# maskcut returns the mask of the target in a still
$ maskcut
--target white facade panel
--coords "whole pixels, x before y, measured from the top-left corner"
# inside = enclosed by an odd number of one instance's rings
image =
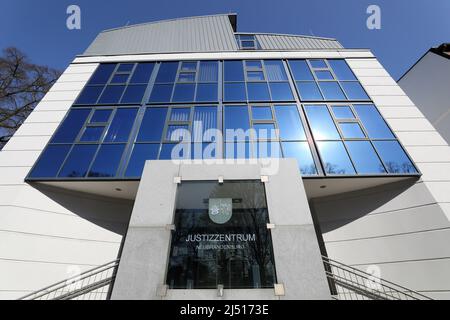
[[[402,118],[399,117],[395,118],[386,118],[386,120],[391,127],[395,132],[408,131],[406,132],[417,131],[435,131],[434,128],[427,119],[423,118],[412,118],[408,117]]]
[[[58,123],[31,123],[25,122],[24,124],[20,126],[20,128],[16,131],[15,136],[52,136],[58,126]]]
[[[387,96],[381,96],[373,95],[371,97],[375,104],[382,106],[412,106],[414,105],[412,101],[405,95]]]
[[[411,146],[405,147],[410,154],[413,159],[418,163],[422,162],[435,163],[446,162],[450,162],[450,148],[447,146],[425,146]]]
[[[395,96],[404,94],[404,92],[397,86],[388,86],[376,85],[378,86],[365,85],[365,88],[368,94],[371,95],[391,96]]]
[[[422,178],[423,181],[450,181],[450,160],[449,162],[443,163],[417,163],[418,166],[423,175]]]
[[[28,173],[30,169],[30,167],[13,167],[8,166],[4,167],[0,167],[0,175],[1,179],[0,181],[0,185],[9,185],[7,186],[14,185],[25,185],[24,179],[25,177]]]
[[[427,145],[440,146],[446,146],[447,144],[440,134],[435,131],[422,131],[418,132],[416,131],[397,132],[396,134],[402,142],[404,146],[423,146]]]
[[[43,149],[50,139],[50,136],[13,136],[1,151],[6,151],[35,150],[43,150]]]
[[[325,242],[329,243],[334,242],[366,239],[384,237],[400,234],[428,231],[441,229],[444,227],[450,228],[450,223],[444,215],[437,215],[429,214],[439,206],[436,204],[431,204],[423,206],[376,214],[372,214],[364,216],[359,219],[352,221],[352,219],[345,220],[345,219],[327,222],[321,225]],[[409,223],[404,223],[404,221],[409,221]],[[346,224],[347,221],[351,223]]]
[[[358,78],[362,85],[365,86],[388,86],[397,85],[394,79],[393,79],[389,76],[380,76],[376,77],[370,76],[359,76]]]
[[[117,256],[118,249],[120,244],[104,242],[73,239],[13,232],[0,231],[0,254],[0,258],[11,260],[28,260],[40,262],[51,262],[71,264],[76,265],[78,264],[99,265],[112,260]],[[14,246],[10,245],[14,242]]]
[[[52,92],[59,91],[78,91],[78,92],[82,90],[86,83],[85,81],[80,81],[78,82],[63,82],[57,83],[51,88]]]
[[[53,122],[60,123],[64,117],[66,115],[67,111],[37,111],[32,113],[27,119],[27,123],[51,123]]]
[[[425,117],[423,115],[418,108],[412,106],[406,107],[396,107],[390,106],[392,107],[378,107],[378,109],[381,113],[384,118],[387,119],[392,119],[399,118],[397,119],[414,118],[421,118]]]
[[[330,256],[339,256],[341,260],[350,265],[367,264],[376,264],[382,262],[402,261],[425,260],[440,258],[448,258],[450,255],[450,246],[436,246],[437,243],[446,243],[450,236],[450,229],[443,230],[427,231],[409,234],[403,234],[377,238],[371,238],[352,241],[347,241],[327,243],[327,250]],[[416,248],[413,250],[406,248]]]
[[[2,151],[0,154],[0,167],[27,167],[31,168],[31,167],[37,159],[40,153],[40,150],[16,150],[12,151]]]
[[[41,101],[36,107],[34,111],[67,111],[71,106],[73,102],[74,101],[67,100],[63,100],[65,101]]]
[[[23,233],[53,237],[57,237],[90,241],[95,241],[116,243],[120,243],[122,236],[113,230],[123,230],[123,222],[104,221],[105,225],[109,223],[109,229],[103,228],[91,222],[76,215],[69,215],[46,212],[47,211],[37,211],[34,209],[22,208],[10,206],[11,207],[2,207],[2,214],[0,217],[0,230],[11,232]],[[26,226],[22,221],[27,221]]]

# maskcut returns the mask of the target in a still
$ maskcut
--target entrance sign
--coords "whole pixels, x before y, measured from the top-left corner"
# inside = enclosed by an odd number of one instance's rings
[[[259,181],[231,181],[221,184],[215,182],[184,182],[178,186],[175,216],[175,229],[172,233],[170,256],[166,282],[170,288],[177,289],[216,288],[220,284],[226,288],[273,288],[276,278],[272,244],[270,230],[266,228],[269,219],[265,196],[264,184]]]

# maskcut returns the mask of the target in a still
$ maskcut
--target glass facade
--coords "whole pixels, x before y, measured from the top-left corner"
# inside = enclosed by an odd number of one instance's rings
[[[285,157],[297,159],[301,174],[306,177],[325,176],[386,175],[417,175],[418,171],[347,64],[344,59],[314,59],[272,60],[179,61],[100,64],[80,94],[29,174],[28,179],[140,179],[145,160],[178,158],[187,159]]]
[[[184,182],[178,187],[174,223],[176,228],[172,232],[171,247],[166,282],[170,289],[215,289],[221,284],[226,288],[272,288],[276,280],[276,276],[270,228],[266,228],[269,218],[263,182],[247,181],[225,181],[222,185],[215,182]]]

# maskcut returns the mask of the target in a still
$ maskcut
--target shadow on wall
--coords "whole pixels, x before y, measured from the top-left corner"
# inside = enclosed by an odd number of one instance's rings
[[[127,200],[94,195],[41,184],[37,183],[30,183],[30,186],[34,188],[70,212],[104,229],[122,236],[126,234],[131,214],[133,207],[134,201]]]
[[[312,211],[316,214],[321,230],[323,234],[332,231],[348,224],[378,210],[384,211],[397,210],[407,206],[412,202],[418,198],[432,198],[431,194],[425,194],[421,188],[415,188],[418,178],[411,178],[404,181],[397,182],[380,186],[336,195],[312,199],[310,203]]]

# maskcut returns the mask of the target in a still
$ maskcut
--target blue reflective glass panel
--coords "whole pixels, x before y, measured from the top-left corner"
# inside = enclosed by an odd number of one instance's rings
[[[189,136],[189,126],[187,125],[169,125],[167,129],[166,136],[166,140],[172,141],[176,141],[187,140]]]
[[[326,82],[322,81],[318,83],[320,87],[324,96],[325,100],[345,100],[346,98],[342,90],[337,82]]]
[[[215,83],[200,83],[197,85],[196,100],[196,101],[201,102],[208,102],[217,101],[218,99],[218,85]]]
[[[281,154],[280,143],[278,142],[261,141],[257,143],[257,157],[260,158],[281,158],[282,156]]]
[[[130,81],[130,83],[148,83],[149,80],[152,72],[154,68],[154,63],[139,63],[134,72],[132,77]]]
[[[74,141],[83,125],[91,110],[92,109],[71,109],[68,115],[65,119],[62,124],[58,129],[51,141],[51,143],[65,143],[65,142],[69,143]]]
[[[268,123],[256,123],[252,125],[255,131],[256,137],[259,140],[271,140],[276,139],[275,126],[274,124]]]
[[[204,141],[213,141],[217,137],[213,134],[215,133],[212,129],[217,129],[217,107],[195,107],[194,114],[192,134],[193,141],[199,142]]]
[[[101,137],[104,130],[104,127],[102,126],[96,126],[94,127],[86,127],[80,139],[80,141],[85,142],[94,142],[99,141]]]
[[[125,174],[126,177],[140,177],[142,173],[144,166],[146,160],[157,160],[159,151],[160,144],[135,144],[133,148],[132,154],[128,164]]]
[[[170,121],[189,121],[190,119],[190,113],[191,109],[189,108],[172,108],[171,110]]]
[[[250,128],[248,110],[247,106],[226,106],[225,109],[224,130],[234,130],[241,129],[246,131]],[[225,132],[225,137],[229,136],[227,132]]]
[[[327,174],[354,174],[355,172],[347,153],[342,142],[338,141],[318,141],[317,144],[322,160],[325,170]]]
[[[305,108],[312,131],[314,136],[316,140],[336,140],[341,138],[330,115],[327,107],[323,105],[317,106],[305,106]]]
[[[153,87],[151,95],[149,101],[154,103],[159,102],[170,102],[173,88],[173,84],[155,84]]]
[[[369,100],[368,96],[362,87],[359,82],[341,82],[341,86],[342,86],[349,100]]]
[[[262,64],[260,60],[246,60],[245,63],[247,69],[262,69]]]
[[[178,78],[178,82],[195,82],[195,78],[196,74],[191,72],[190,73],[182,72],[184,73],[180,73]]]
[[[306,101],[317,100],[323,100],[323,98],[320,92],[316,83],[317,82],[297,82],[297,86],[301,99],[302,100]]]
[[[255,106],[253,107],[252,108],[252,119],[255,120],[273,120],[271,108],[269,107],[261,106],[263,107]]]
[[[126,90],[121,100],[121,103],[135,103],[139,104],[141,103],[146,89],[146,85],[129,85]]]
[[[368,133],[369,137],[373,139],[385,139],[395,138],[391,131],[388,127],[383,119],[374,105],[354,105],[356,112],[361,120],[363,125]]]
[[[255,40],[255,36],[254,35],[242,34],[243,35],[238,35],[241,41],[242,40]]]
[[[111,82],[111,83],[118,84],[118,83],[122,84],[127,82],[129,77],[129,74],[115,74],[112,79]]]
[[[112,112],[112,110],[110,109],[96,109],[94,113],[90,120],[90,123],[98,123],[107,122]]]
[[[275,106],[275,112],[280,133],[280,139],[285,140],[306,140],[306,136],[300,118],[297,108],[297,106],[293,105],[287,106]]]
[[[314,80],[314,78],[305,60],[289,60],[289,65],[295,80],[300,81],[310,80]]]
[[[115,177],[125,146],[124,144],[103,144],[100,148],[92,165],[88,175],[90,177]]]
[[[224,61],[224,80],[227,81],[244,81],[244,77],[243,66],[242,61]]]
[[[290,101],[294,100],[294,99],[289,83],[285,82],[272,82],[270,83],[269,83],[272,99],[272,101]]]
[[[194,100],[195,84],[177,84],[175,87],[174,95],[172,99],[172,101],[177,102],[189,102]]]
[[[254,83],[248,82],[250,83],[247,83],[248,96],[248,100],[251,101],[269,101],[270,97],[268,88],[267,83],[260,83],[252,82]]]
[[[197,62],[187,61],[183,61],[181,67],[181,71],[196,71],[197,67]]]
[[[351,122],[353,123],[339,123],[343,136],[343,138],[365,138],[365,134],[363,132],[359,124],[357,123]]]
[[[373,143],[380,156],[384,163],[389,173],[398,173],[402,174],[407,173],[413,174],[417,173],[416,169],[400,145],[397,141],[374,141]]]
[[[98,102],[100,104],[118,103],[120,99],[125,88],[125,86],[120,85],[117,85],[113,86],[107,86],[101,96]]]
[[[131,72],[134,66],[134,63],[121,63],[118,68],[117,72]]]
[[[318,80],[332,80],[334,79],[330,71],[315,71],[315,74]]]
[[[98,145],[75,145],[69,155],[66,161],[59,174],[59,177],[68,177],[66,178],[75,177],[82,177],[86,176],[88,168],[95,153],[97,149]]]
[[[199,70],[198,79],[199,82],[217,82],[218,80],[218,62],[216,61],[201,61]]]
[[[293,158],[297,160],[301,174],[304,175],[316,175],[317,171],[311,152],[308,142],[283,142],[282,144],[283,154],[284,158]]]
[[[127,142],[137,113],[138,108],[119,108],[116,112],[113,120],[109,128],[104,141],[107,142]]]
[[[190,144],[182,143],[184,144],[167,143],[163,144],[162,143],[161,151],[159,157],[160,160],[172,160],[189,159],[190,157]]]
[[[178,62],[162,62],[160,66],[158,74],[156,78],[156,82],[159,83],[165,83],[174,82],[175,80],[178,67]]]
[[[228,159],[248,159],[252,157],[252,154],[250,150],[250,143],[248,142],[237,142],[233,143],[231,142],[227,142],[229,143],[225,143],[225,158]]]
[[[287,76],[284,67],[283,62],[280,60],[265,60],[264,63],[267,76],[269,81],[288,81]]]
[[[143,118],[137,138],[137,141],[155,141],[159,142],[161,140],[166,118],[167,112],[167,108],[147,108]]]
[[[237,83],[225,83],[224,86],[224,100],[227,101],[244,101],[248,98],[246,98],[246,94],[245,83],[241,82]]]
[[[320,59],[315,59],[313,60],[309,60],[310,64],[311,64],[312,68],[327,68],[327,66],[324,60]]]
[[[333,106],[332,108],[335,118],[340,119],[354,119],[355,117],[350,107],[348,106]]]
[[[346,141],[345,144],[352,160],[355,166],[357,172],[361,174],[373,174],[384,173],[386,172],[374,149],[369,141]]]
[[[347,64],[344,60],[328,60],[328,62],[333,70],[338,80],[356,80],[356,78],[353,73],[350,69]]]
[[[102,92],[102,91],[104,87],[102,86],[88,86],[83,89],[83,90],[77,99],[75,103],[76,104],[94,104],[97,102],[98,98]]]
[[[91,78],[88,83],[88,85],[97,84],[106,84],[108,81],[110,77],[116,66],[116,64],[101,64],[96,70],[92,77]]]
[[[248,71],[247,74],[247,80],[250,81],[261,81],[265,80],[264,75],[265,74],[261,71]]]
[[[59,169],[71,147],[71,145],[49,145],[42,154],[32,171],[30,177],[34,178],[51,177],[55,177]]]
[[[241,47],[244,48],[255,48],[255,41],[241,41]]]
[[[191,146],[191,158],[194,159],[215,159],[216,157],[217,151],[217,147],[215,143],[192,143]]]

